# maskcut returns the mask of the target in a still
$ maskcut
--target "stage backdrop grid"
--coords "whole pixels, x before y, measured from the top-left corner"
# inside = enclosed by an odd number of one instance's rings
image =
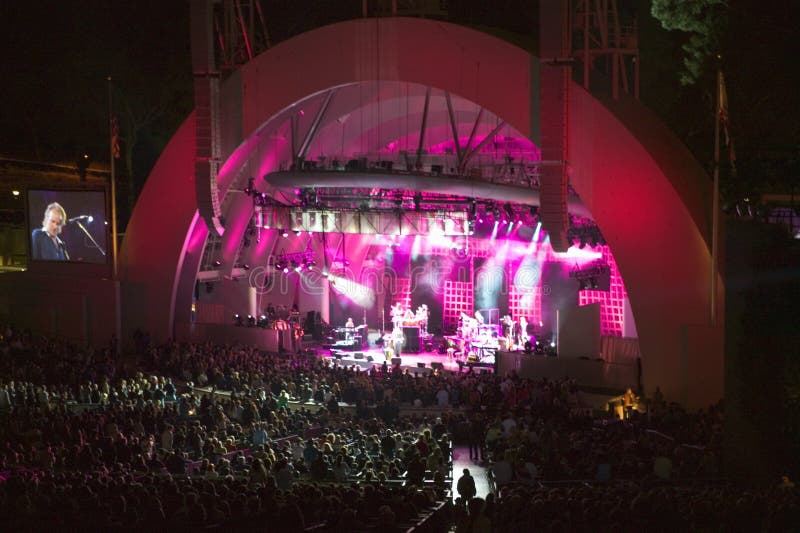
[[[410,278],[397,278],[396,277],[395,292],[392,303],[396,303],[398,302],[402,303],[404,309],[411,309]]]
[[[625,300],[627,296],[621,276],[608,245],[604,245],[594,248],[602,253],[602,259],[610,267],[610,286],[608,291],[592,290],[585,290],[579,291],[579,305],[582,306],[594,303],[600,303],[601,335],[622,337],[624,329],[624,312]]]
[[[443,327],[445,332],[452,333],[457,329],[461,312],[471,317],[473,313],[474,299],[473,284],[468,282],[461,282],[446,280],[445,285],[443,312]]]
[[[538,324],[542,319],[542,299],[541,284],[531,288],[518,289],[512,282],[509,292],[509,312],[514,321],[518,321],[521,316],[525,316],[529,324]]]

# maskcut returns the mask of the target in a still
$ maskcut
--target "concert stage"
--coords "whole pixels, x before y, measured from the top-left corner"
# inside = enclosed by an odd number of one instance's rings
[[[477,372],[493,372],[503,375],[513,370],[522,377],[534,379],[560,380],[566,378],[574,379],[579,386],[595,389],[624,391],[628,387],[636,387],[638,379],[636,364],[609,363],[600,359],[576,358],[569,358],[539,354],[528,354],[522,351],[498,351],[494,357],[475,362],[469,362],[463,358],[452,358],[434,351],[422,351],[418,353],[401,353],[399,358],[401,368],[418,373],[426,373],[435,368],[455,372],[465,372],[470,368]],[[387,360],[382,349],[377,346],[357,351],[345,351],[334,349],[317,349],[317,354],[328,360],[337,360],[339,365],[350,366],[356,365],[367,371],[374,365],[382,365],[384,361],[390,366],[394,365],[392,359]]]
[[[398,358],[401,368],[408,369],[413,372],[428,372],[432,369],[437,369],[456,372],[461,370],[466,372],[468,368],[473,367],[475,371],[494,371],[494,360],[472,363],[468,363],[466,359],[458,359],[449,357],[445,354],[440,354],[436,351],[421,351],[417,353],[400,353],[399,357],[392,356],[387,361],[383,347],[368,347],[368,348],[356,351],[320,348],[316,350],[318,354],[326,359],[338,361],[339,365],[350,366],[356,365],[367,371],[374,365],[381,366],[384,362],[391,367]]]

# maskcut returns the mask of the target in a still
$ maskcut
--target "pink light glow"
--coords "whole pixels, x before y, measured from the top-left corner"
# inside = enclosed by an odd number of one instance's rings
[[[375,301],[375,294],[373,290],[352,280],[331,274],[328,278],[332,288],[358,305],[362,307],[370,307],[374,305]]]
[[[560,253],[554,252],[555,257],[560,261],[570,264],[575,264],[581,267],[603,257],[603,253],[595,251],[588,247],[582,249],[573,245],[564,253]]]
[[[497,135],[496,140],[503,152],[513,151],[530,152],[539,152],[539,150],[533,142],[521,135],[512,137]],[[451,139],[437,144],[430,145],[427,151],[431,154],[435,154],[456,153],[455,148],[455,142]],[[498,149],[491,140],[481,148],[480,153],[496,151]],[[486,135],[476,135],[472,141],[471,148],[477,146],[485,139]],[[468,136],[461,136],[458,142],[461,147],[465,147],[469,140]]]

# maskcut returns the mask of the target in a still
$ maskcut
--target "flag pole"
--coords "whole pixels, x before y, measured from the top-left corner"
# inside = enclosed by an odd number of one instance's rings
[[[716,294],[717,290],[719,215],[719,165],[721,108],[722,76],[720,61],[721,57],[717,55],[716,93],[715,131],[714,140],[713,184],[712,201],[712,227],[710,295],[710,325],[714,328],[717,324],[717,301]]]
[[[109,142],[110,164],[111,213],[112,223],[112,279],[116,280],[118,275],[118,261],[117,257],[118,239],[116,196],[115,155],[116,156],[114,133],[114,121],[112,101],[112,79],[109,75],[107,78],[108,86]]]

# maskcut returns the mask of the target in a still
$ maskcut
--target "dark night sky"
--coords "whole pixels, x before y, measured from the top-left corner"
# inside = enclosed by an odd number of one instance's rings
[[[47,160],[72,158],[86,150],[105,162],[107,146],[107,74],[115,78],[115,102],[128,105],[139,118],[156,111],[141,130],[135,155],[134,173],[144,173],[154,161],[167,139],[192,107],[189,43],[188,0],[140,0],[125,2],[92,1],[4,2],[0,10],[5,29],[2,35],[3,82],[0,88],[0,154]],[[790,0],[763,2],[741,0],[730,9],[729,31],[723,46],[730,101],[731,126],[742,168],[746,171],[741,183],[764,181],[763,168],[749,168],[747,160],[766,156],[783,162],[800,154],[800,138],[797,58],[800,54],[796,4]],[[713,128],[713,72],[709,72],[698,87],[680,88],[676,71],[680,66],[681,33],[664,31],[650,16],[648,0],[632,1],[639,14],[643,101],[666,121],[706,165],[709,161]],[[361,1],[274,0],[262,3],[273,42],[320,24],[359,15]],[[451,11],[461,21],[496,25],[519,31],[535,25],[535,13],[522,16],[530,4],[522,0],[504,0],[490,4],[476,0],[451,0]],[[779,164],[772,174],[794,174]]]
[[[68,156],[102,146],[105,138],[108,102],[106,77],[110,74],[122,85],[140,90],[175,72],[190,82],[188,23],[188,5],[183,2],[164,2],[153,0],[138,0],[134,2],[47,2],[47,9],[25,2],[5,2],[2,7],[4,24],[3,54],[7,75],[1,90],[5,110],[0,119],[0,140],[4,151],[35,155],[38,147],[39,156],[46,159],[48,154]]]

